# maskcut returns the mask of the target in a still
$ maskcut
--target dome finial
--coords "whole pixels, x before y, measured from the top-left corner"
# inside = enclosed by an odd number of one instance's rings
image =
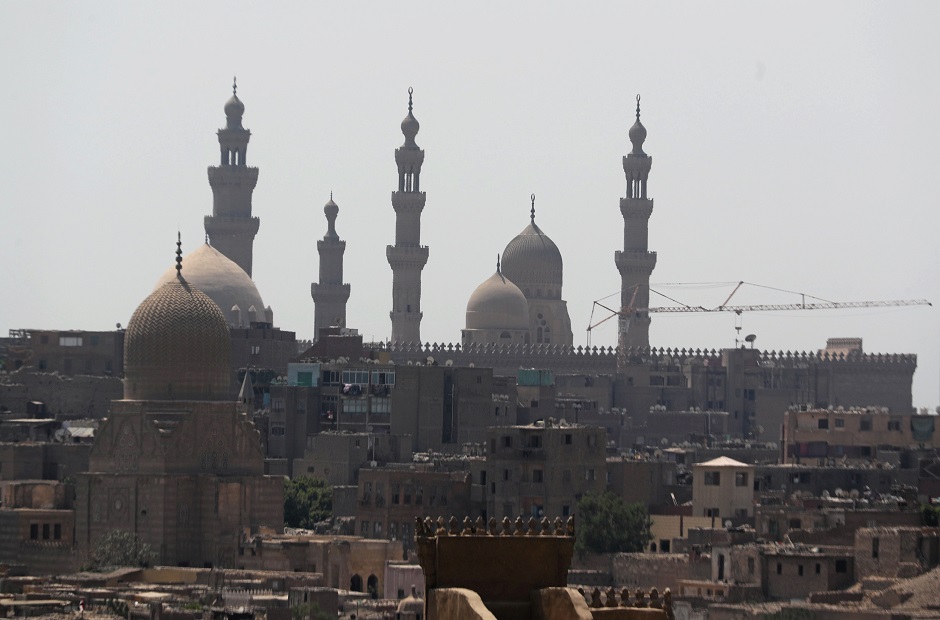
[[[209,236],[207,232],[205,234],[205,241],[206,245],[209,245],[210,243]]]
[[[178,229],[178,237],[176,255],[176,263],[177,276],[181,277],[182,262],[181,239],[181,234]]]
[[[409,113],[411,113],[413,108],[413,102],[412,98],[413,92],[413,87],[409,87],[408,90],[409,98],[408,109]]]
[[[496,269],[497,273],[500,273],[501,271],[500,256],[499,252],[497,255],[497,267]]]
[[[636,118],[638,122],[640,119],[640,102],[641,98],[640,94],[637,94],[636,97],[637,104],[636,111]]]
[[[237,96],[237,76],[233,76],[233,96]]]
[[[533,192],[530,197],[531,201],[530,219],[532,224],[534,224],[535,214],[535,207],[534,207],[536,195]]]

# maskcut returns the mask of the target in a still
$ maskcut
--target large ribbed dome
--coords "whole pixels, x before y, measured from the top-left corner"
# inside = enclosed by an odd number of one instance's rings
[[[171,282],[165,283],[152,293],[138,306],[128,324],[125,335],[124,365],[125,369],[124,396],[126,400],[232,400],[231,341],[228,325],[219,307],[201,291],[178,276]]]
[[[210,297],[221,310],[231,326],[248,327],[251,321],[250,310],[254,309],[256,321],[266,322],[266,310],[261,297],[253,281],[243,269],[215,248],[206,243],[183,258],[183,275],[188,282]],[[171,267],[161,276],[156,285],[155,290],[167,283],[176,281],[177,275],[175,267]],[[237,305],[238,311],[233,310]]]
[[[466,329],[491,330],[527,330],[529,326],[528,304],[521,290],[501,273],[498,271],[477,287],[468,301],[466,312]]]
[[[563,276],[563,263],[561,253],[555,244],[533,221],[505,247],[502,257],[502,272],[526,292],[526,297],[560,298]]]

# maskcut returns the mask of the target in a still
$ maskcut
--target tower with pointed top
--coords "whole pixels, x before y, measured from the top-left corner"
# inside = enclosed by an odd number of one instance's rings
[[[428,259],[428,247],[420,245],[420,217],[425,205],[426,195],[420,191],[420,175],[425,153],[414,141],[420,125],[413,114],[412,89],[409,88],[408,114],[401,124],[401,129],[406,141],[401,147],[395,150],[395,159],[398,169],[398,190],[392,192],[392,205],[396,214],[395,245],[387,245],[386,256],[393,273],[392,308],[390,315],[392,325],[391,342],[411,342],[420,343],[420,323],[422,316],[420,303],[421,293],[421,273]]]
[[[319,257],[319,283],[311,283],[311,295],[315,304],[314,317],[314,340],[318,339],[321,329],[332,326],[346,327],[346,306],[350,293],[350,285],[343,282],[343,264],[346,242],[340,239],[335,228],[335,222],[339,209],[331,195],[330,199],[323,208],[328,224],[328,229],[322,240],[317,241]]]
[[[631,152],[622,159],[627,184],[626,195],[620,202],[620,208],[624,221],[624,250],[615,252],[615,263],[621,276],[621,303],[622,313],[620,322],[619,345],[623,348],[648,348],[650,319],[649,312],[649,284],[651,275],[656,263],[656,253],[648,251],[648,222],[653,209],[653,200],[647,197],[647,185],[652,159],[642,148],[648,132],[640,121],[640,96],[637,94],[636,121],[629,131],[629,137],[633,147]]]
[[[252,194],[258,180],[258,167],[247,167],[247,148],[251,133],[241,125],[245,106],[237,96],[237,86],[233,81],[233,96],[225,103],[226,127],[217,131],[221,156],[220,165],[208,167],[208,179],[213,192],[213,214],[204,218],[205,231],[212,246],[240,266],[250,277],[252,273],[253,240],[259,228],[259,217],[252,217]]]

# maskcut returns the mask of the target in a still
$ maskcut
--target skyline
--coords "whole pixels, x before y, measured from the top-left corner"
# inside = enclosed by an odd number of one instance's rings
[[[310,285],[317,277],[316,241],[327,231],[322,208],[332,193],[340,209],[336,229],[347,243],[344,280],[352,285],[347,322],[368,340],[386,340],[390,334],[391,276],[384,247],[394,243],[395,148],[401,145],[409,88],[413,86],[418,145],[424,149],[422,239],[431,254],[422,278],[423,341],[458,343],[468,296],[495,271],[496,254],[529,222],[530,194],[536,194],[536,223],[557,243],[565,262],[563,298],[567,300],[576,345],[583,345],[593,302],[620,291],[612,254],[623,246],[619,201],[626,188],[620,159],[629,152],[636,93],[648,136],[644,148],[653,158],[648,194],[655,200],[648,246],[659,255],[651,287],[684,303],[717,306],[740,280],[840,301],[940,298],[931,180],[937,165],[940,42],[930,33],[940,9],[927,2],[888,7],[872,3],[797,4],[775,9],[734,2],[691,5],[570,7],[563,4],[489,5],[490,11],[413,3],[405,14],[388,7],[169,3],[162,5],[8,3],[0,6],[0,48],[11,61],[0,68],[5,122],[0,131],[0,207],[7,236],[2,252],[8,301],[0,312],[0,330],[24,328],[101,330],[123,324],[173,261],[177,229],[187,254],[203,243],[202,218],[213,210],[206,169],[218,162],[216,136],[235,74],[251,139],[247,163],[260,169],[252,210],[262,221],[254,246],[254,279],[278,326],[310,339],[314,322]],[[913,403],[932,408],[940,403],[940,325],[935,307],[744,314],[741,335],[755,333],[759,349],[810,350],[824,348],[826,337],[863,337],[866,352],[918,353]],[[734,315],[653,315],[649,336],[654,347],[719,348],[735,344]],[[750,287],[735,296],[736,303],[796,303],[800,297]],[[615,321],[609,321],[591,336],[595,346],[616,344]],[[687,287],[661,286],[673,282],[729,284]],[[674,305],[654,293],[652,305]]]

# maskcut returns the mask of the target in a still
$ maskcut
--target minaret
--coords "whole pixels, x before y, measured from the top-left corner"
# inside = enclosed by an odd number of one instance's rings
[[[318,340],[321,328],[346,325],[346,304],[350,294],[350,285],[343,283],[343,261],[346,242],[340,239],[334,228],[339,209],[331,194],[330,199],[323,208],[328,224],[328,229],[322,240],[317,241],[319,257],[319,283],[311,283],[311,295],[315,304],[314,315],[314,340]]]
[[[226,127],[218,130],[221,158],[220,166],[208,167],[208,179],[213,192],[213,215],[204,217],[204,226],[212,246],[237,264],[251,277],[252,271],[253,240],[259,228],[259,219],[252,216],[252,194],[257,182],[259,168],[247,166],[247,148],[250,137],[250,131],[242,127],[244,105],[237,96],[237,85],[233,80],[233,95],[226,103],[224,109],[227,120]]]
[[[393,273],[393,305],[390,315],[392,325],[391,342],[420,342],[420,323],[422,316],[420,305],[421,289],[421,272],[428,259],[428,247],[420,245],[420,217],[425,205],[426,195],[420,191],[419,178],[425,152],[414,142],[420,125],[412,113],[412,88],[409,88],[408,114],[400,125],[406,142],[394,152],[399,174],[398,191],[392,192],[392,205],[396,213],[395,246],[387,246],[386,254]]]
[[[620,323],[619,345],[623,348],[649,348],[649,280],[656,263],[656,253],[648,251],[648,222],[653,209],[653,200],[647,197],[647,185],[652,159],[642,148],[648,133],[640,121],[640,96],[637,95],[636,121],[629,131],[629,137],[633,147],[632,152],[623,158],[623,166],[627,183],[626,197],[620,200],[620,209],[624,219],[624,250],[615,252],[615,263],[621,275],[621,306],[623,312]]]

